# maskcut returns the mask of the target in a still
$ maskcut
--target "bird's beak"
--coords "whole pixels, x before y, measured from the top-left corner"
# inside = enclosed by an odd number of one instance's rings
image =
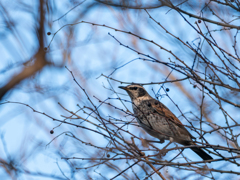
[[[127,91],[128,89],[129,88],[122,86],[117,87],[123,89]]]

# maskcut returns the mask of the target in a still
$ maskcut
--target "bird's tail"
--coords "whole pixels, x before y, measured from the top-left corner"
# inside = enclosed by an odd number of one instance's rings
[[[205,152],[205,151],[200,148],[195,147],[191,147],[191,151],[192,150],[204,160],[209,160],[214,159],[209,155]]]

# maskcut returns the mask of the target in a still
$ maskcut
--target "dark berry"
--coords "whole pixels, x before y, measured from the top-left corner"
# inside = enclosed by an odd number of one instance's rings
[[[166,88],[166,91],[169,92],[169,88]]]
[[[108,159],[110,156],[108,153],[107,155]]]
[[[51,35],[51,32],[47,32],[47,35]]]
[[[201,23],[201,20],[199,18],[198,23]]]
[[[193,88],[196,88],[198,86],[194,85]]]
[[[49,49],[46,47],[44,47],[44,51],[47,51]]]
[[[53,134],[55,132],[52,130],[51,129],[50,134]]]

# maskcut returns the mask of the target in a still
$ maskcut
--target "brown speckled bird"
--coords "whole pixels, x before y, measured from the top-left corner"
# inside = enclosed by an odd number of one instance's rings
[[[134,114],[140,126],[148,133],[152,136],[158,138],[162,144],[165,140],[169,140],[173,142],[176,142],[180,144],[188,146],[189,145],[197,145],[191,140],[194,138],[188,131],[177,117],[163,104],[157,100],[151,97],[148,93],[142,86],[137,84],[133,84],[125,87],[119,85],[119,88],[126,90],[131,99],[133,108]],[[194,147],[190,148],[204,160],[209,160],[213,158],[200,148]]]

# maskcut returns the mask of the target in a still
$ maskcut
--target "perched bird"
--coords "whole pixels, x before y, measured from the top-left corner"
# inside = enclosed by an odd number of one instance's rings
[[[169,140],[172,142],[176,142],[180,144],[188,146],[189,145],[197,145],[191,140],[194,138],[188,131],[177,117],[163,104],[157,100],[151,97],[148,93],[142,86],[137,84],[132,84],[134,85],[129,85],[125,87],[119,85],[119,88],[123,89],[127,92],[131,99],[133,108],[134,114],[140,126],[148,133],[152,136],[158,138],[162,144],[165,140]],[[194,147],[190,148],[204,160],[209,160],[213,158],[200,148]]]

